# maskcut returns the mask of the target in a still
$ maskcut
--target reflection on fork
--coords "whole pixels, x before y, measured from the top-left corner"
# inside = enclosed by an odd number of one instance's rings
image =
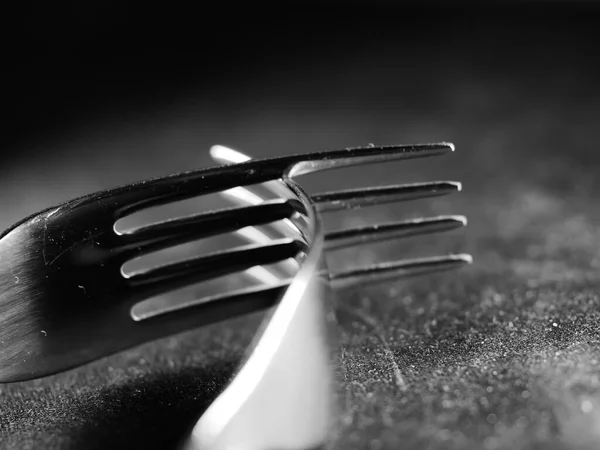
[[[0,234],[0,382],[23,381],[67,370],[140,344],[210,323],[274,306],[292,280],[234,289],[228,285],[177,304],[152,304],[155,297],[194,285],[205,285],[259,266],[268,266],[292,258],[300,260],[313,244],[318,209],[328,205],[356,204],[417,194],[424,189],[418,186],[327,194],[319,198],[308,198],[292,180],[292,176],[369,163],[427,157],[452,152],[452,145],[443,143],[405,146],[372,146],[284,156],[191,171],[134,183],[90,194],[55,205],[23,219]],[[211,211],[145,225],[123,232],[117,229],[118,222],[139,212],[185,200],[282,179],[295,194],[295,198],[262,203],[258,205]],[[130,272],[127,268],[130,263],[158,252],[203,239],[212,239],[245,228],[272,223],[284,219],[295,219],[301,231],[297,236],[192,256],[186,259],[148,266]],[[430,269],[464,262],[464,258],[452,257],[410,265],[373,267],[359,273],[330,275],[334,282],[377,278],[378,274],[390,276],[397,272]],[[139,312],[138,307],[149,300],[153,310]],[[438,187],[425,186],[425,194],[438,191]]]
[[[463,216],[448,216],[335,232],[319,238],[311,249],[297,279],[305,279],[308,287],[303,293],[294,297],[294,281],[280,303],[265,330],[255,344],[247,360],[230,385],[204,414],[195,427],[186,448],[219,450],[234,449],[312,449],[324,445],[333,428],[337,366],[340,362],[332,346],[331,332],[323,324],[334,325],[333,317],[324,311],[324,305],[332,305],[323,282],[335,286],[424,273],[451,268],[470,261],[468,254],[394,262],[356,269],[339,274],[331,274],[326,269],[318,272],[314,269],[325,264],[311,265],[311,258],[322,260],[323,250],[452,229],[466,224]],[[424,184],[337,192],[310,197],[317,210],[324,212],[351,206],[361,206],[370,202],[384,202],[444,193],[460,186],[452,183]],[[259,205],[267,199],[247,187],[236,187],[222,193],[243,205]],[[248,157],[231,149],[215,145],[210,152],[217,161],[228,164],[248,161]],[[268,193],[280,198],[292,199],[298,191],[282,180],[263,184]],[[254,227],[248,227],[237,231],[251,242],[268,242],[272,237]],[[297,232],[293,223],[286,219],[272,224],[272,231],[281,235]],[[267,270],[246,272],[246,274],[266,283],[275,275]]]
[[[231,449],[264,450],[269,449],[316,449],[328,440],[335,417],[335,403],[337,384],[335,377],[338,362],[332,337],[334,318],[327,310],[329,300],[328,287],[322,278],[315,275],[323,250],[312,248],[307,259],[289,287],[263,330],[253,344],[248,358],[225,391],[215,400],[196,425],[186,446],[187,450],[198,449],[222,450]]]
[[[272,316],[237,377],[201,419],[195,436],[205,436],[208,448],[295,448],[321,441],[328,427],[327,412],[331,384],[326,327],[328,316],[320,309],[328,306],[327,286],[369,281],[456,267],[471,260],[464,255],[392,262],[334,274],[325,269],[324,249],[416,234],[464,222],[460,220],[437,220],[361,229],[323,235],[319,213],[335,209],[434,195],[458,189],[454,183],[428,183],[334,192],[308,196],[292,177],[299,175],[350,166],[439,155],[453,151],[451,143],[406,146],[366,147],[291,155],[193,171],[135,183],[87,195],[48,208],[23,219],[0,234],[0,383],[28,380],[70,369],[149,341],[276,305]],[[118,221],[140,211],[195,197],[224,192],[264,183],[274,183],[290,196],[254,205],[206,212],[149,224],[121,233],[116,227]],[[222,250],[128,272],[126,266],[138,258],[198,240],[274,223],[282,232],[282,239],[264,239],[258,244]],[[298,262],[287,266],[285,275],[235,290],[225,287],[184,303],[156,305],[156,310],[139,312],[136,308],[153,297],[197,284],[207,283],[292,259]],[[253,442],[264,430],[279,430]]]

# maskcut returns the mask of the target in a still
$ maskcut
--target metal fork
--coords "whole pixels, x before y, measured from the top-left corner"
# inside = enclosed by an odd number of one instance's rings
[[[329,213],[344,210],[450,194],[462,190],[461,183],[449,181],[437,181],[377,187],[359,188],[310,195],[319,213]],[[370,243],[454,230],[467,225],[467,217],[460,215],[441,215],[333,231],[324,235],[326,252]],[[471,256],[464,254],[405,259],[391,262],[383,262],[337,273],[329,273],[325,274],[334,289],[365,282],[379,282],[389,278],[407,277],[455,268],[459,264],[471,262]],[[231,199],[240,206],[260,204],[267,200],[262,193],[248,187],[238,187],[221,192],[222,195]],[[239,151],[220,145],[214,145],[210,150],[211,157],[217,162],[223,164],[233,164],[251,161],[250,157]],[[238,231],[251,242],[264,242],[289,232],[284,220],[270,225],[276,234],[268,234],[263,231],[245,229]],[[277,198],[290,198],[294,195],[282,181],[270,181],[261,185],[268,194]],[[260,278],[261,272],[248,274]]]
[[[145,316],[134,316],[132,310],[140,301],[171,290],[305,254],[317,236],[308,232],[263,244],[253,244],[124,275],[122,265],[140,256],[179,244],[284,219],[304,220],[314,224],[312,205],[358,204],[401,197],[429,195],[446,187],[418,189],[399,186],[388,189],[362,190],[308,199],[292,181],[293,176],[346,166],[437,155],[453,151],[453,145],[443,143],[408,146],[367,147],[285,156],[193,171],[136,183],[84,196],[47,209],[22,220],[0,235],[0,382],[26,380],[62,371],[154,339],[274,305],[287,289],[289,280],[231,291],[174,307],[169,306]],[[115,232],[115,221],[139,210],[179,200],[280,179],[284,179],[297,198],[267,201],[261,204],[214,211],[146,226],[124,233]],[[340,281],[368,276],[455,267],[471,260],[465,254],[420,263],[413,267],[381,267],[374,271],[343,273],[332,279]]]
[[[295,280],[302,279],[301,285],[312,286],[301,293],[298,284],[292,283],[278,307],[265,332],[251,348],[250,356],[232,382],[201,417],[186,444],[185,450],[222,450],[237,448],[264,450],[274,448],[282,449],[321,448],[334,431],[337,384],[341,361],[325,331],[327,322],[335,330],[332,310],[329,322],[323,310],[326,304],[332,306],[331,298],[320,283],[337,278],[328,271],[316,272],[316,266],[305,263]],[[329,234],[327,240],[318,239],[309,251],[309,259],[317,259],[323,251],[373,240],[400,237],[454,228],[465,223],[465,218],[452,216],[382,225],[382,233],[376,233],[378,228],[347,230]],[[393,272],[399,277],[409,266],[414,271],[423,264],[422,260],[418,262],[405,261],[393,263],[397,270],[391,271],[382,270],[380,266],[360,269],[361,276],[341,277],[347,282],[378,279]],[[258,188],[237,187],[222,193],[240,204],[259,204],[267,200]],[[217,162],[232,163],[244,162],[251,159],[239,152],[220,146],[213,146],[210,153]],[[271,197],[295,198],[285,181],[271,181],[261,185]],[[237,231],[253,243],[267,242],[275,237],[253,226]],[[269,226],[280,235],[294,234],[295,224],[285,219]],[[260,280],[266,276],[261,271],[247,274]],[[267,281],[277,276],[277,271],[266,275]],[[292,264],[284,268],[294,272],[296,266]],[[318,209],[318,203],[312,207]]]

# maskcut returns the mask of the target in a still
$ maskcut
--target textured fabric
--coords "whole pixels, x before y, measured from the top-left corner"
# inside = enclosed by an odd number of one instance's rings
[[[258,156],[367,144],[404,143],[445,140],[456,143],[457,153],[440,158],[349,170],[321,177],[307,177],[309,191],[349,186],[444,179],[462,180],[465,191],[450,197],[353,212],[327,218],[330,228],[442,213],[466,214],[470,220],[467,230],[331,254],[330,266],[339,268],[376,260],[459,251],[472,252],[476,264],[457,272],[341,292],[337,297],[344,372],[340,433],[334,449],[527,449],[600,448],[600,271],[600,211],[597,200],[600,157],[597,146],[600,103],[594,57],[577,37],[570,40],[549,31],[533,36],[524,26],[512,35],[489,33],[454,42],[440,38],[438,46],[408,50],[380,44],[358,48],[350,55],[321,62],[315,71],[300,62],[281,69],[276,78],[249,85],[246,98],[224,90],[211,94],[217,100],[207,105],[202,94],[151,115],[135,116],[128,122],[95,126],[56,137],[39,147],[62,148],[65,154],[41,165],[21,164],[5,169],[0,180],[2,227],[50,203],[115,184],[208,164],[207,146],[219,142]],[[261,320],[258,314],[148,344],[71,371],[39,380],[0,386],[0,449],[172,448],[228,381]],[[494,60],[494,54],[507,55],[517,42],[524,47],[514,59]],[[309,86],[297,83],[300,79],[314,82]]]

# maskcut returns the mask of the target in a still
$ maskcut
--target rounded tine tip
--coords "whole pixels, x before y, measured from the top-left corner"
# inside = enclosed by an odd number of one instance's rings
[[[449,255],[448,256],[457,261],[461,261],[466,264],[471,264],[473,263],[473,259],[472,255],[463,253],[459,254],[455,254]]]
[[[468,224],[468,220],[466,216],[462,215],[448,215],[450,216],[445,216],[449,219],[454,221],[459,222],[463,225],[461,226],[465,226]]]

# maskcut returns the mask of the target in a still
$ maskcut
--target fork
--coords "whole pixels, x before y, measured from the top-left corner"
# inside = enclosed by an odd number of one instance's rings
[[[347,191],[308,198],[292,179],[296,176],[336,168],[371,163],[439,155],[453,151],[451,143],[402,146],[363,147],[278,157],[192,171],[135,183],[91,194],[45,209],[18,222],[0,235],[0,382],[27,380],[66,370],[148,341],[221,320],[273,306],[290,285],[290,280],[252,286],[173,306],[167,305],[147,315],[133,315],[135,305],[146,299],[175,289],[293,258],[301,258],[315,242],[316,204],[324,208],[342,203],[355,205],[442,192],[451,185],[419,187],[394,186],[387,189]],[[269,200],[260,204],[213,211],[166,221],[123,232],[115,231],[115,221],[144,209],[175,201],[281,179],[294,192],[295,198]],[[176,245],[285,219],[308,223],[293,236],[204,255],[187,260],[124,274],[123,265],[132,259]],[[450,255],[442,258],[418,261],[414,264],[390,265],[337,274],[330,279],[337,282],[352,281],[400,272],[406,274],[455,267],[471,261],[467,255]]]
[[[319,289],[318,279],[331,282],[333,278],[327,269],[319,275],[314,264],[309,265],[307,260],[293,283],[278,306],[264,333],[251,348],[250,355],[231,383],[200,418],[186,443],[185,450],[222,450],[236,448],[264,450],[274,448],[282,449],[319,448],[325,445],[335,430],[336,403],[335,399],[339,381],[335,374],[341,374],[340,357],[333,349],[337,349],[325,331],[328,323],[331,330],[335,330],[333,309],[329,322],[324,314],[324,305],[332,305],[327,293]],[[321,239],[309,249],[309,259],[319,258],[323,251],[373,240],[386,239],[449,229],[464,225],[466,221],[463,216],[451,216],[383,225],[370,229],[345,230],[329,234],[323,245]],[[238,187],[221,193],[241,204],[260,204],[266,200],[265,196],[248,187]],[[213,146],[210,153],[216,161],[228,164],[248,161],[249,157],[237,151],[220,146]],[[285,181],[271,181],[261,185],[269,196],[280,198],[295,198]],[[251,242],[268,242],[272,236],[253,226],[237,231]],[[269,225],[272,229],[282,235],[288,235],[296,228],[293,223],[286,219]],[[380,277],[383,271],[380,265],[359,276],[347,276],[345,282]],[[269,280],[278,273],[247,272],[247,274],[260,280]],[[402,265],[418,267],[418,263],[405,261],[396,263],[396,269]],[[299,293],[298,278],[311,287]],[[285,267],[293,273],[296,267],[292,264]]]
[[[388,203],[445,195],[462,190],[461,182],[438,181],[377,187],[370,187],[314,194],[310,195],[319,213],[327,213]],[[467,217],[460,215],[440,215],[442,216],[420,218],[333,231],[324,235],[325,250],[332,251],[379,241],[391,240],[447,231],[463,227],[467,224]],[[457,263],[471,263],[470,255],[458,255],[403,259],[398,261],[380,263],[342,272],[325,274],[334,289],[366,282],[379,282],[389,278],[406,277],[454,268]],[[248,187],[237,187],[221,192],[223,196],[231,199],[240,206],[262,204],[267,198]],[[250,161],[250,157],[239,151],[220,145],[215,145],[209,150],[213,160],[222,164],[232,164]],[[288,198],[292,195],[286,185],[280,181],[269,181],[261,185],[267,194],[281,198]],[[268,242],[273,236],[250,226],[254,230],[242,229],[237,232],[251,242]],[[271,225],[272,230],[285,236],[287,227],[284,220]],[[247,274],[263,281],[262,272]]]

